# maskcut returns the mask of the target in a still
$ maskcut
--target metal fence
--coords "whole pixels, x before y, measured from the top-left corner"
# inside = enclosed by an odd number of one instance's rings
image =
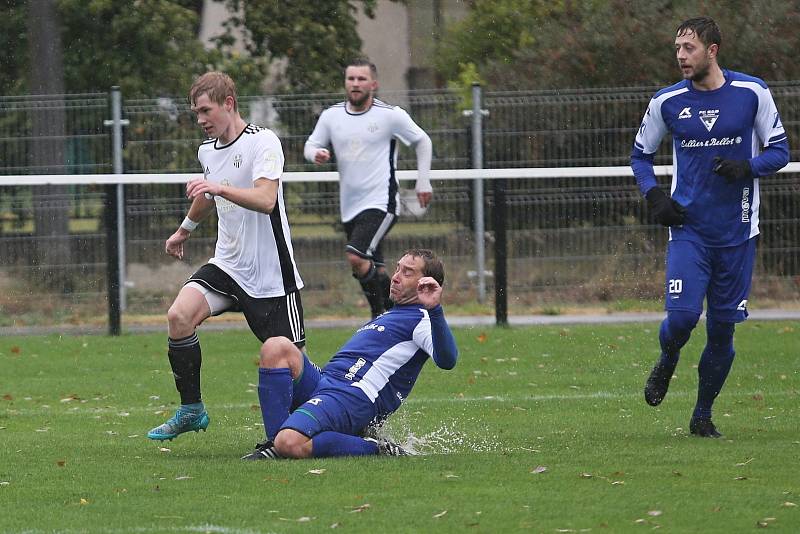
[[[527,311],[550,311],[573,306],[624,306],[642,299],[657,300],[661,295],[665,231],[649,223],[633,179],[586,176],[578,178],[509,180],[507,189],[509,236],[509,302],[512,314]],[[107,251],[105,211],[107,189],[103,186],[0,186],[0,325],[104,321]],[[484,166],[488,168],[626,165],[635,132],[654,88],[625,88],[608,90],[486,93],[483,98]],[[111,173],[112,164],[109,96],[100,94],[53,97],[0,97],[0,174]],[[181,220],[188,206],[181,184],[125,185],[127,314],[163,314],[184,278],[213,252],[214,224],[204,224],[191,238],[187,263],[174,262],[163,254],[163,242]],[[338,192],[336,182],[286,183],[285,192],[297,258],[307,286],[303,296],[309,318],[335,314],[366,314],[343,255],[344,238],[338,223]],[[435,181],[435,203],[423,219],[403,218],[385,242],[389,259],[411,245],[426,245],[440,252],[448,265],[449,299],[473,309],[476,301],[473,188],[470,180]],[[202,137],[184,97],[124,101],[124,169],[128,173],[197,172],[196,148]],[[762,180],[762,238],[753,299],[796,300],[800,297],[800,192],[796,175],[784,174]],[[384,101],[401,104],[434,140],[434,169],[455,169],[471,167],[471,121],[462,112],[471,106],[460,93],[446,91],[382,94]],[[322,109],[341,99],[341,95],[277,95],[240,98],[244,118],[276,130],[284,146],[287,171],[334,170],[334,166],[314,167],[303,160],[302,147]],[[800,139],[800,82],[770,84],[791,141]],[[40,165],[33,155],[51,151],[61,155],[59,164]],[[486,216],[486,244],[490,271],[495,228]],[[415,168],[413,150],[402,150],[399,168]],[[666,141],[655,162],[664,165],[672,161]],[[495,206],[490,187],[482,200],[488,216]],[[793,142],[792,161],[800,160],[800,148]],[[42,127],[56,113],[55,128]]]

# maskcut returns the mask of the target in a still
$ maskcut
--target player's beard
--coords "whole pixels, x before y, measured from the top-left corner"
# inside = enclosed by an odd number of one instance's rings
[[[695,66],[692,71],[690,75],[685,77],[694,82],[700,83],[709,75],[710,71],[710,62],[707,60],[702,63]]]
[[[361,96],[357,97],[352,93],[348,93],[348,101],[352,107],[357,108],[362,108],[366,103],[372,95],[372,91],[365,90],[361,92]]]

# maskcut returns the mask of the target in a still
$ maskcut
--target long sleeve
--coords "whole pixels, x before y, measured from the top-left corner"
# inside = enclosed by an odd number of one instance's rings
[[[418,176],[415,189],[417,193],[428,192],[432,192],[432,187],[430,181],[430,172],[432,157],[432,143],[430,137],[423,132],[423,136],[420,137],[415,146],[417,160]]]
[[[449,370],[455,367],[458,357],[458,350],[454,338],[444,315],[443,309],[440,305],[428,310],[428,314],[430,319],[433,345],[433,354],[431,355],[436,365],[440,368]]]

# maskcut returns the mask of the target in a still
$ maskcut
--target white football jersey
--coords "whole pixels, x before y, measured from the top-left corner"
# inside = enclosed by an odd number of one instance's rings
[[[398,215],[398,182],[395,175],[397,159],[397,139],[407,145],[415,144],[427,134],[411,119],[405,110],[374,99],[372,106],[363,112],[355,113],[349,110],[345,102],[338,103],[323,111],[306,145],[319,148],[333,147],[340,179],[340,208],[342,221],[347,222],[364,210],[374,208]]]
[[[303,284],[294,260],[289,227],[283,196],[283,184],[279,184],[276,204],[271,214],[266,214],[247,209],[221,197],[215,197],[218,220],[218,235],[214,257],[208,261],[217,266],[233,278],[246,293],[255,298],[278,297],[302,288]],[[284,157],[280,141],[271,130],[248,124],[237,139],[226,145],[221,145],[217,139],[210,139],[200,145],[198,152],[198,158],[203,168],[205,179],[221,184],[241,188],[252,188],[254,181],[260,178],[279,181],[283,171]]]

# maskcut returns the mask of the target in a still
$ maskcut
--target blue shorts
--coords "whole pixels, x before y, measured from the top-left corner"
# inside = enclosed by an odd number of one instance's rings
[[[747,317],[747,301],[751,287],[751,282],[755,259],[757,236],[738,246],[713,248],[704,246],[691,241],[672,241],[668,243],[666,262],[665,309],[669,311],[681,310],[702,313],[704,297],[707,302],[707,318],[723,322],[743,322]]]
[[[375,418],[375,405],[358,389],[345,382],[328,377],[304,355],[304,365],[303,374],[293,387],[293,395],[292,412],[282,425],[280,429],[289,428],[295,430],[310,438],[324,431],[333,431],[358,436]]]

